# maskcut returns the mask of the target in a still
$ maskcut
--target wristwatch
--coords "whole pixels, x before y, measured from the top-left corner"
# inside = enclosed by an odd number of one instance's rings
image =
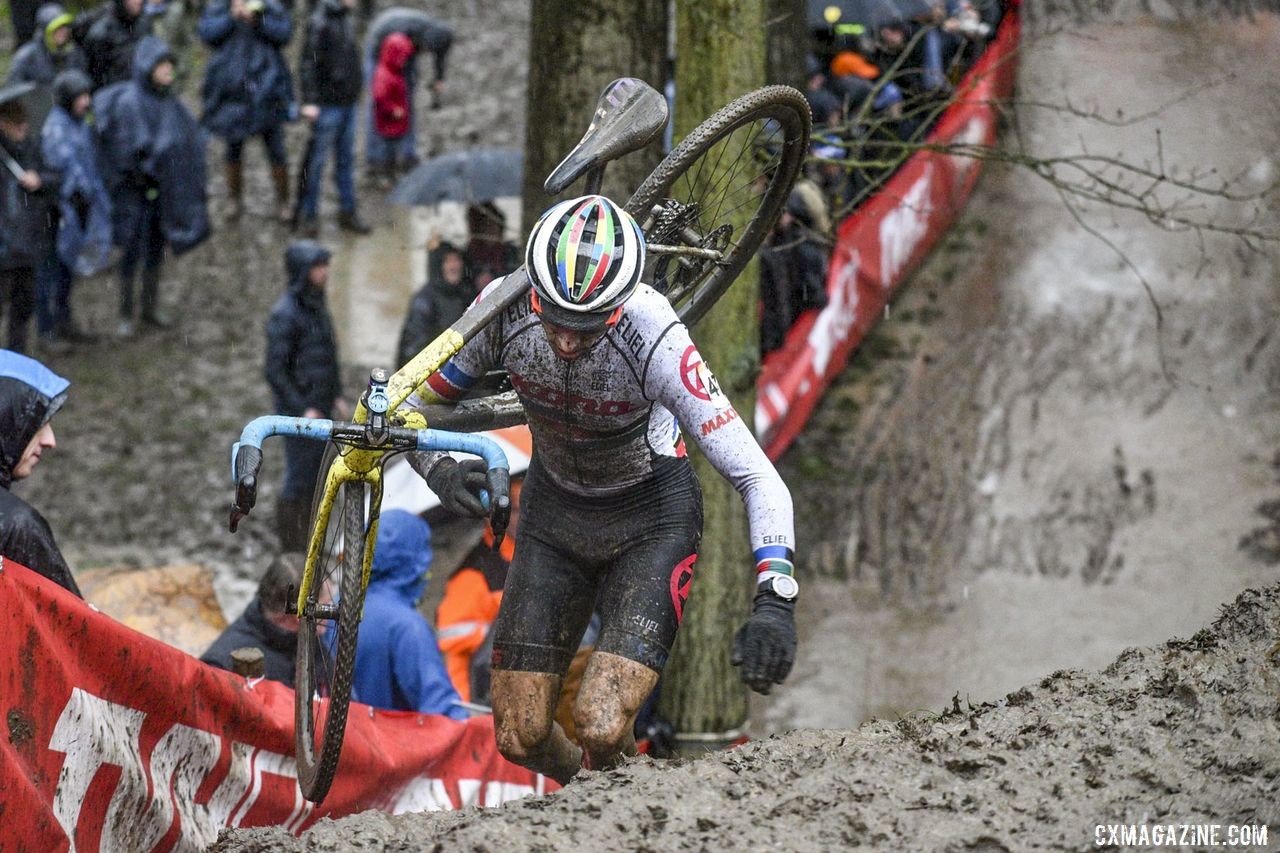
[[[798,595],[800,585],[792,576],[776,574],[770,578],[760,583],[758,588],[767,590],[786,601],[794,601]]]

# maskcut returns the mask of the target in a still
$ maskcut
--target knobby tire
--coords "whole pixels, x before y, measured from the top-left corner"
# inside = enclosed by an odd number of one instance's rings
[[[295,749],[299,786],[309,801],[320,803],[328,793],[339,763],[350,699],[359,624],[363,605],[363,557],[368,526],[365,510],[367,484],[358,481],[344,483],[330,519],[330,527],[336,522],[342,531],[341,573],[337,619],[323,620],[300,614],[295,686]],[[320,573],[327,555],[322,553],[307,604],[319,602],[325,580]],[[336,452],[331,444],[321,470],[315,503],[317,507],[323,492],[323,479]],[[317,732],[316,712],[323,701],[313,695],[318,688],[328,692],[321,731]],[[319,630],[324,625],[337,632],[331,655]],[[312,527],[318,514],[313,508]]]
[[[690,328],[699,321],[737,278],[777,222],[803,165],[811,130],[810,110],[802,94],[788,86],[770,86],[742,95],[705,120],[677,145],[636,190],[625,206],[652,240],[652,208],[666,198],[673,197],[680,201],[710,202],[714,199],[682,198],[676,182],[692,174],[696,180],[709,162],[712,170],[729,167],[731,181],[740,166],[718,162],[724,151],[713,153],[718,144],[727,143],[732,134],[757,122],[772,130],[766,141],[779,147],[775,159],[768,161],[773,173],[753,175],[749,163],[740,178],[757,177],[768,182],[750,219],[738,214],[747,224],[735,235],[725,259],[708,265],[701,277],[686,285],[680,293],[667,293],[683,323]],[[731,212],[716,209],[697,222],[698,230],[705,235],[727,223]],[[750,181],[743,183],[749,193]]]

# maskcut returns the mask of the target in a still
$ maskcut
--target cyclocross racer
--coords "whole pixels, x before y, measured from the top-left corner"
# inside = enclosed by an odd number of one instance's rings
[[[528,416],[534,448],[521,499],[521,526],[494,634],[492,697],[498,746],[506,758],[565,783],[582,767],[606,769],[634,751],[633,722],[666,662],[688,596],[702,531],[702,493],[686,455],[682,433],[691,435],[717,470],[739,491],[747,507],[758,581],[752,614],[733,639],[733,661],[749,687],[764,694],[788,676],[795,654],[792,502],[786,486],[719,386],[667,299],[640,280],[645,259],[645,239],[633,218],[608,198],[588,196],[556,204],[543,215],[528,240],[525,266],[532,285],[529,295],[506,310],[429,379],[410,404],[455,401],[494,365],[505,368]],[[443,454],[422,454],[413,460],[448,510],[483,515],[475,490],[483,484],[483,462],[458,462]],[[601,613],[603,625],[574,706],[579,748],[552,719],[562,680],[594,608]]]

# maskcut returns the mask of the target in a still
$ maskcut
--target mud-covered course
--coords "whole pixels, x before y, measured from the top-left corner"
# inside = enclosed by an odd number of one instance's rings
[[[1190,637],[1151,649],[1129,649],[1101,673],[1059,672],[977,708],[957,701],[950,711],[866,724],[857,730],[800,730],[687,762],[653,762],[645,757],[603,774],[585,774],[559,793],[491,808],[392,816],[368,814],[320,823],[297,839],[279,828],[224,832],[215,850],[664,850],[827,850],[866,846],[904,849],[1015,850],[1036,846],[1073,850],[1094,846],[1096,825],[1218,823],[1275,828],[1280,809],[1280,585],[1242,594],[1212,625]]]
[[[913,849],[1092,848],[1098,823],[1280,823],[1280,334],[1280,255],[1274,242],[1186,230],[1099,203],[1067,203],[1044,179],[1015,164],[989,163],[966,210],[941,246],[905,287],[779,466],[797,502],[800,646],[795,672],[773,696],[753,701],[752,744],[730,752],[672,764],[639,759],[614,772],[584,776],[560,793],[487,811],[395,816],[372,813],[319,824],[297,841],[274,829],[226,832],[221,849],[829,849],[856,845]],[[275,549],[271,512],[281,459],[268,453],[259,508],[233,537],[226,532],[229,445],[246,421],[271,409],[262,371],[263,320],[282,289],[285,230],[271,221],[267,171],[250,145],[248,215],[166,269],[162,298],[178,327],[125,344],[108,341],[47,360],[73,381],[70,401],[55,421],[60,445],[21,490],[48,518],[76,570],[196,563],[211,570],[224,612],[236,616]],[[1184,202],[1219,226],[1273,234],[1280,228],[1280,91],[1280,18],[1270,11],[1199,3],[1028,3],[1016,98],[1003,134],[1042,155],[1088,152],[1160,165],[1172,178],[1219,176],[1250,202],[1210,194]],[[387,363],[409,294],[422,280],[421,242],[432,228],[457,228],[456,212],[400,211],[362,186],[363,211],[379,231],[353,241],[326,223],[323,238],[336,249],[330,295],[352,395],[370,366]],[[421,147],[435,153],[473,145],[521,144],[529,3],[417,2],[458,27],[444,107],[426,116]],[[78,285],[78,317],[102,333],[114,327],[115,282],[106,278]],[[217,143],[209,149],[214,214],[225,204]]]

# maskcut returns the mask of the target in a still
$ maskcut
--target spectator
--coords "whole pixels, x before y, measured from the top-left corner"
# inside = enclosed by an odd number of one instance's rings
[[[432,559],[429,524],[421,518],[401,509],[384,512],[379,523],[361,630],[358,636],[352,698],[375,707],[446,715],[458,720],[468,717],[450,680],[431,628],[415,607],[423,591]]]
[[[519,264],[519,249],[504,240],[506,217],[492,200],[468,205],[467,213],[468,240],[464,256],[474,275],[477,292],[482,289],[495,277],[509,272]]]
[[[158,289],[166,245],[178,255],[196,246],[208,236],[203,136],[193,117],[172,91],[176,63],[170,49],[160,40],[147,35],[137,44],[132,80],[99,90],[94,97],[94,112],[106,181],[113,205],[115,243],[123,249],[120,265],[120,320],[116,336],[126,339],[134,335],[134,276],[142,263],[141,320],[144,326],[161,329],[172,324],[159,310]]]
[[[838,124],[842,117],[842,106],[839,98],[826,87],[826,77],[816,57],[811,54],[806,57],[807,79],[805,97],[810,107],[814,127],[820,127]]]
[[[761,350],[765,353],[778,349],[784,341],[787,332],[798,316],[806,309],[823,307],[826,303],[827,248],[814,237],[812,217],[804,196],[793,191],[786,208],[769,236],[761,253],[761,287],[763,307],[761,330]]]
[[[21,98],[31,87],[26,83],[0,89],[0,198],[2,202],[5,235],[4,250],[0,254],[0,304],[8,303],[8,348],[19,353],[26,351],[31,318],[36,308],[36,267],[51,249],[54,224],[53,201],[58,193],[60,176],[40,163],[38,140],[31,135],[28,115]]]
[[[184,55],[192,34],[190,24],[185,20],[186,6],[184,0],[144,0],[143,16],[148,19],[148,32],[165,42],[177,55]],[[179,82],[184,79],[182,63],[179,63]]]
[[[506,535],[497,552],[493,548],[493,534],[486,526],[482,540],[463,559],[461,565],[450,575],[436,613],[436,624],[439,635],[439,644],[451,682],[464,701],[472,701],[472,660],[484,644],[499,608],[508,570],[514,551],[519,518],[520,479],[511,482],[511,512]],[[488,685],[488,667],[484,667],[481,680]],[[487,687],[481,692],[487,702]]]
[[[345,416],[349,408],[341,396],[338,353],[332,322],[324,295],[329,273],[330,251],[312,240],[293,241],[284,253],[288,287],[273,308],[266,326],[267,343],[265,377],[271,386],[276,414],[296,417],[329,418],[336,411]],[[282,551],[303,551],[306,546],[312,494],[326,444],[300,437],[285,437],[285,479],[277,505],[277,525]]]
[[[59,72],[71,69],[86,70],[85,56],[72,39],[71,24],[74,18],[58,3],[44,3],[36,14],[36,32],[15,54],[8,73],[8,81],[13,82],[30,82],[46,86],[52,83]]]
[[[27,567],[80,596],[80,590],[55,541],[50,526],[39,512],[10,491],[12,483],[30,476],[46,450],[57,446],[50,420],[65,401],[69,382],[34,360],[14,352],[0,350],[0,555]]]
[[[296,650],[299,618],[286,612],[291,592],[295,595],[302,576],[304,559],[302,554],[288,553],[275,557],[260,581],[256,594],[239,617],[227,627],[200,658],[204,662],[225,670],[234,670],[230,653],[242,647],[256,647],[263,652],[266,678],[281,682],[290,687],[294,685]]]
[[[374,71],[372,89],[373,130],[368,139],[368,159],[371,172],[380,172],[386,187],[390,187],[397,168],[396,151],[402,152],[408,142],[408,156],[402,157],[407,168],[415,160],[409,119],[411,107],[411,92],[406,83],[406,66],[412,53],[412,45],[407,36],[397,32],[391,34],[383,41],[378,63]]]
[[[945,75],[942,62],[940,34],[936,27],[928,24],[912,24],[902,20],[883,24],[879,29],[873,62],[887,73],[892,73],[892,82],[900,88],[906,96],[944,95],[949,93],[950,87]]]
[[[225,172],[229,198],[228,220],[238,220],[243,212],[242,152],[247,139],[260,136],[268,153],[275,194],[277,220],[287,223],[292,215],[288,205],[289,186],[284,126],[293,103],[292,77],[281,51],[293,35],[291,17],[278,0],[214,0],[205,8],[198,25],[199,37],[213,50],[204,79],[202,125],[225,141]]]
[[[408,36],[412,46],[412,52],[405,66],[405,77],[409,107],[406,133],[400,137],[398,145],[383,145],[376,137],[375,128],[371,127],[366,140],[366,159],[371,172],[387,167],[394,168],[398,159],[400,167],[407,170],[417,162],[414,99],[417,76],[417,57],[424,52],[430,52],[434,56],[435,76],[431,85],[433,103],[437,103],[443,91],[448,54],[453,40],[453,32],[450,27],[419,10],[405,7],[391,7],[378,14],[369,25],[364,48],[364,65],[366,76],[372,77],[375,63],[381,55],[386,39],[393,34]]]
[[[84,13],[94,16],[82,43],[86,56],[88,68],[96,89],[131,79],[134,68],[134,52],[140,41],[150,32],[151,18],[142,14],[144,0],[110,0],[104,6],[106,11]]]
[[[475,299],[476,291],[467,272],[462,252],[451,243],[445,242],[430,252],[439,266],[429,279],[413,296],[402,328],[397,351],[400,365],[406,363],[460,317]]]
[[[88,121],[92,82],[85,72],[73,69],[61,72],[53,83],[54,105],[42,129],[41,148],[43,161],[62,175],[58,204],[59,220],[56,238],[37,271],[37,328],[43,345],[55,349],[66,349],[70,344],[93,341],[96,337],[81,330],[73,321],[70,303],[71,290],[75,277],[93,275],[109,266],[112,244],[112,210],[109,196],[98,170],[97,150]]]
[[[363,235],[371,230],[358,215],[354,184],[354,141],[356,108],[364,82],[351,12],[355,0],[322,0],[308,21],[300,68],[303,106],[300,113],[312,126],[312,134],[303,168],[303,192],[299,207],[298,227],[302,236],[313,237],[319,235],[317,218],[321,182],[329,150],[335,149],[334,177],[340,202],[339,227]]]
[[[38,0],[9,0],[10,19],[14,34],[14,50],[31,39],[37,30]]]

